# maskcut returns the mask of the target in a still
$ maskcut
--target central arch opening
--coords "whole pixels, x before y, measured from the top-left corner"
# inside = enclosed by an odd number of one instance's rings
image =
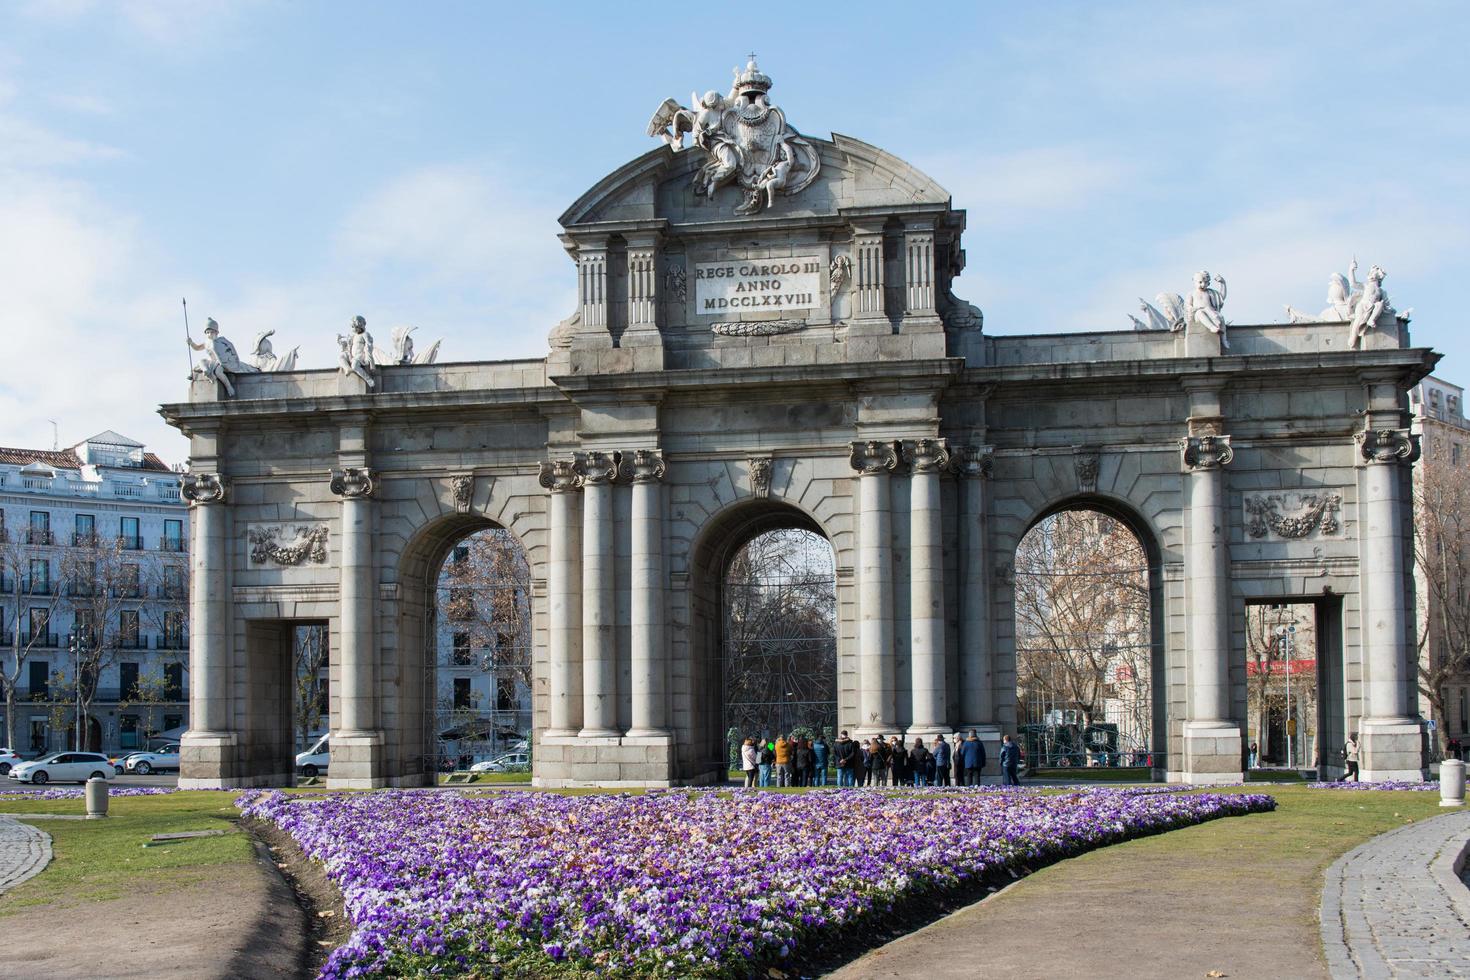
[[[1162,707],[1154,695],[1162,673],[1162,645],[1157,623],[1159,576],[1145,539],[1119,515],[1078,503],[1046,514],[1033,525],[1017,547],[1014,569],[1018,723],[1029,768],[1130,767],[1156,769],[1162,767]]]

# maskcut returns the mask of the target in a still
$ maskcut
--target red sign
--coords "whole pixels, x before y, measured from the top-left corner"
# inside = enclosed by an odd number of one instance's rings
[[[1280,676],[1316,673],[1316,659],[1295,659],[1290,661],[1248,661],[1246,665],[1248,676],[1257,676],[1264,673],[1268,673],[1273,676]]]

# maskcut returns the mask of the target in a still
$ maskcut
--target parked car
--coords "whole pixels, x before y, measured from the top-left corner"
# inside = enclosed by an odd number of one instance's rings
[[[148,775],[155,771],[178,770],[180,766],[180,753],[178,744],[163,745],[155,750],[132,753],[123,760],[123,770],[140,775]]]
[[[90,778],[112,779],[115,775],[114,768],[106,756],[98,753],[76,752],[55,752],[30,762],[24,762],[12,767],[9,773],[10,779],[42,785],[52,781],[68,781],[85,782]]]
[[[0,748],[0,776],[8,775],[13,766],[17,765],[24,761],[19,754],[8,748]]]
[[[296,756],[296,767],[304,776],[314,777],[327,770],[329,762],[329,735],[323,735],[310,748]]]
[[[469,771],[482,773],[487,772],[511,772],[526,771],[530,764],[530,755],[525,752],[511,752],[491,760],[480,762],[471,766]]]

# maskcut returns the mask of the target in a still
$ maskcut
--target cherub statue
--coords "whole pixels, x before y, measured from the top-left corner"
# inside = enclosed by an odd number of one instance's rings
[[[1353,348],[1359,347],[1366,331],[1374,325],[1385,310],[1391,310],[1386,293],[1382,290],[1382,282],[1387,273],[1380,267],[1375,265],[1370,268],[1361,296],[1357,298],[1351,320],[1349,346]]]
[[[191,349],[206,352],[201,364],[195,368],[193,377],[205,378],[218,382],[230,398],[237,394],[229,375],[247,373],[257,373],[259,369],[241,361],[232,343],[220,334],[218,323],[212,318],[207,318],[204,332],[205,340],[201,344],[188,339]]]
[[[1228,325],[1222,314],[1227,292],[1226,280],[1219,276],[1212,277],[1208,271],[1199,271],[1194,278],[1194,287],[1185,302],[1187,322],[1201,325],[1219,335],[1222,349],[1229,349],[1226,330]],[[1218,289],[1211,288],[1212,281],[1218,285]]]
[[[1350,262],[1347,275],[1334,271],[1329,278],[1327,299],[1328,307],[1314,317],[1287,304],[1286,311],[1290,323],[1330,322],[1350,322],[1357,300],[1361,297],[1364,287],[1356,278],[1358,264],[1355,257]]]
[[[294,369],[300,347],[294,348],[281,358],[275,355],[270,339],[275,331],[269,330],[258,334],[251,356],[251,361],[260,372],[290,371]]]
[[[339,360],[339,368],[342,374],[347,375],[355,374],[363,380],[370,389],[375,387],[374,372],[373,339],[367,331],[365,318],[359,315],[354,317],[350,324],[350,334],[337,336],[340,349]]]

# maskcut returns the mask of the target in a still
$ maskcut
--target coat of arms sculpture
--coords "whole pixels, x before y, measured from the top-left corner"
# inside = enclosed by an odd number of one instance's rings
[[[759,70],[753,53],[744,71],[734,69],[734,80],[728,96],[711,89],[701,98],[691,94],[692,107],[682,107],[673,99],[666,99],[651,118],[647,134],[660,137],[677,151],[683,148],[684,133],[690,133],[693,146],[705,151],[709,160],[695,173],[693,182],[696,195],[711,199],[719,189],[734,182],[744,193],[744,201],[734,209],[739,214],[752,214],[774,205],[776,194],[795,195],[810,185],[820,171],[820,159],[814,147],[788,124],[782,110],[770,104],[766,95],[773,84],[771,78]]]

